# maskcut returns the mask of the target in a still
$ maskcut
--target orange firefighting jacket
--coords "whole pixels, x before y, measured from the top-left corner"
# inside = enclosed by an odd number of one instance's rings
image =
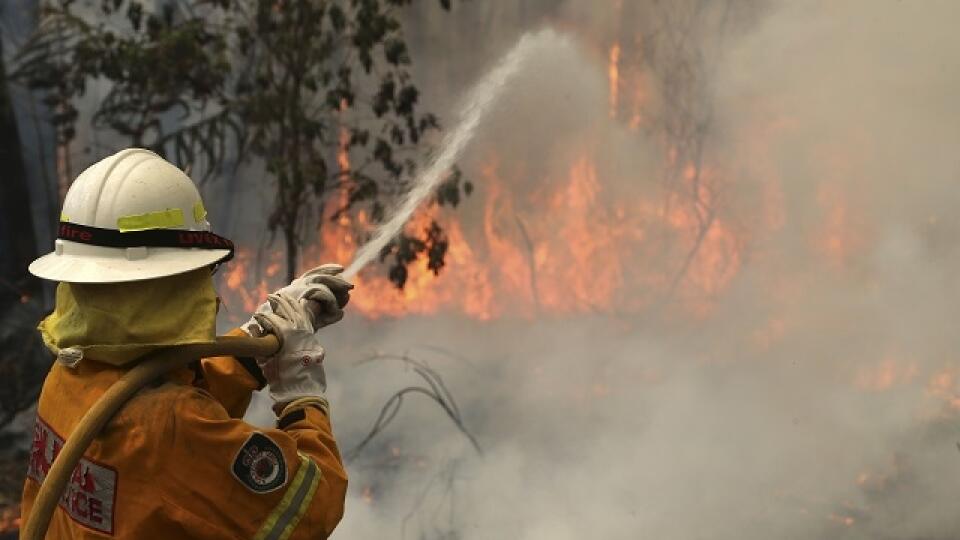
[[[294,410],[278,420],[277,429],[261,429],[241,421],[254,389],[263,388],[263,377],[253,360],[224,357],[201,360],[192,368],[179,371],[136,394],[109,423],[84,454],[52,519],[47,539],[240,539],[326,539],[342,517],[347,479],[327,414],[315,407]],[[46,380],[40,398],[22,505],[22,516],[25,523],[39,488],[55,456],[86,410],[124,373],[124,369],[84,359],[75,369],[55,363]]]

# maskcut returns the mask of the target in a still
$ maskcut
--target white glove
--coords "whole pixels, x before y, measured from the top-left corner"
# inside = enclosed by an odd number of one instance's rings
[[[324,350],[315,335],[311,321],[311,315],[301,303],[288,294],[280,293],[267,296],[272,311],[264,313],[256,313],[254,317],[260,328],[276,336],[281,344],[280,350],[274,356],[256,359],[270,387],[270,395],[277,405],[283,406],[299,398],[321,396],[327,387],[323,365]]]
[[[354,286],[336,274],[343,272],[343,266],[336,264],[325,264],[308,271],[288,285],[276,291],[276,295],[284,294],[295,299],[308,309],[312,326],[315,331],[343,319],[343,309],[349,301],[349,292]],[[241,327],[245,332],[254,337],[262,337],[265,333],[263,328],[256,320],[256,314],[272,313],[270,302],[266,302],[259,306],[250,320]]]

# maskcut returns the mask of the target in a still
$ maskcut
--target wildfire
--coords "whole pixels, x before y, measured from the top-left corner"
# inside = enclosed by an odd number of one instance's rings
[[[630,297],[626,292],[641,287],[661,286],[670,279],[654,266],[644,271],[633,268],[635,253],[657,250],[647,232],[650,223],[662,223],[675,239],[689,246],[698,241],[702,244],[686,272],[684,296],[700,300],[699,311],[709,310],[708,299],[722,290],[735,274],[739,263],[737,242],[725,224],[717,222],[698,239],[690,212],[678,206],[664,216],[662,207],[647,201],[611,201],[606,194],[591,153],[585,153],[572,161],[565,178],[542,182],[545,187],[522,195],[510,190],[504,176],[506,167],[492,157],[481,171],[482,220],[479,226],[466,227],[456,212],[429,207],[416,214],[406,228],[411,234],[422,230],[435,220],[442,225],[450,241],[445,267],[438,277],[419,260],[411,267],[404,289],[398,290],[377,267],[358,274],[351,308],[370,318],[458,312],[481,321],[503,316],[529,318],[545,313],[562,316],[596,312],[637,311],[649,303],[649,298]],[[346,216],[321,228],[322,243],[305,251],[306,265],[332,260],[348,262],[358,247],[353,236],[358,225],[369,227],[362,213],[352,220]],[[241,270],[229,277],[227,285],[232,288],[243,275]]]
[[[836,513],[832,513],[827,517],[832,521],[843,525],[847,527],[852,527],[855,523],[855,519],[850,516],[841,515]]]
[[[713,213],[716,186],[722,182],[720,170],[697,163],[679,163],[675,149],[667,150],[666,165],[679,171],[676,189],[629,198],[613,192],[617,183],[644,182],[655,185],[654,178],[622,178],[598,166],[599,145],[587,137],[552,170],[562,170],[531,180],[525,163],[503,160],[494,148],[482,167],[473,173],[477,192],[467,203],[471,211],[452,211],[429,206],[421,209],[406,226],[407,233],[420,233],[435,220],[444,230],[449,241],[445,267],[436,277],[423,260],[413,262],[401,291],[388,280],[382,268],[369,268],[355,277],[356,288],[351,301],[352,310],[370,318],[457,313],[479,320],[507,317],[573,316],[588,313],[638,314],[651,307],[668,303],[696,316],[705,316],[740,269],[743,241],[728,222]],[[315,240],[306,242],[300,270],[328,261],[349,263],[358,249],[357,232],[369,232],[376,226],[365,212],[333,214],[348,201],[344,189],[326,207]],[[609,117],[627,133],[639,129],[647,92],[643,74],[633,43],[629,59],[619,41],[608,48]],[[253,310],[267,292],[280,285],[282,254],[269,253],[263,262],[242,248],[224,280],[226,298]],[[350,171],[349,133],[341,128],[336,162],[341,172]],[[262,275],[252,271],[258,262],[267,265]]]
[[[824,218],[821,233],[816,240],[817,246],[832,264],[837,267],[843,267],[854,253],[858,252],[863,242],[862,235],[855,223],[845,194],[834,186],[827,184],[822,184],[818,191],[818,200],[824,212]]]
[[[503,157],[503,151],[493,146],[480,169],[469,172],[477,189],[464,211],[424,206],[406,226],[407,233],[418,234],[436,220],[449,238],[445,267],[436,277],[423,260],[413,262],[402,291],[393,286],[382,268],[370,267],[356,276],[351,310],[369,318],[457,313],[479,320],[507,317],[573,316],[589,313],[637,314],[669,305],[695,317],[705,317],[742,268],[742,252],[750,238],[716,210],[721,204],[717,196],[729,179],[723,163],[688,162],[672,144],[664,144],[663,167],[672,170],[625,172],[602,166],[603,138],[586,132],[561,159],[538,178],[530,178],[528,163]],[[606,65],[609,121],[628,136],[642,127],[651,92],[640,39],[593,37],[597,61]],[[327,205],[315,239],[306,238],[299,271],[323,262],[349,263],[358,249],[357,233],[373,231],[376,223],[364,212],[333,214],[347,204],[347,190],[341,190]],[[225,280],[225,296],[252,310],[267,292],[279,286],[283,257],[280,253],[254,255],[241,249]],[[827,192],[821,198],[829,215],[822,238],[827,255],[847,252],[857,247],[845,234],[850,221],[839,197]],[[783,228],[783,190],[774,177],[765,186],[762,214],[768,229]],[[670,186],[650,190],[643,195],[626,196],[615,192],[618,185],[641,184],[654,186],[664,178],[636,178],[630,174],[670,176]],[[340,172],[350,172],[349,131],[340,128],[336,162]],[[779,332],[775,325],[757,341],[774,341]],[[773,155],[760,151],[743,160],[750,168],[758,156]],[[767,129],[776,133],[790,127],[778,124]],[[263,273],[255,273],[256,262],[267,267]],[[623,3],[616,1],[613,8],[619,13]]]
[[[915,362],[898,362],[896,358],[888,357],[877,366],[861,368],[856,377],[855,384],[859,389],[879,392],[888,390],[895,386],[909,383],[917,377],[919,371]]]
[[[619,102],[619,91],[620,77],[619,73],[620,49],[620,44],[616,43],[610,48],[608,73],[610,90],[610,118],[617,118]]]
[[[960,412],[960,369],[953,367],[949,367],[932,376],[927,387],[929,393],[936,398],[943,401],[951,410]]]
[[[434,220],[442,225],[450,241],[444,270],[436,277],[421,260],[413,263],[403,290],[398,290],[378,268],[369,269],[356,277],[351,309],[371,318],[456,311],[481,321],[503,316],[529,318],[545,314],[560,316],[602,312],[636,313],[649,305],[679,271],[685,273],[676,292],[686,308],[699,315],[709,312],[714,297],[724,290],[739,269],[739,240],[725,223],[716,219],[703,230],[694,209],[678,203],[666,207],[647,200],[619,200],[607,194],[591,153],[587,150],[571,161],[566,176],[545,179],[541,187],[524,194],[510,189],[512,174],[523,174],[492,157],[480,172],[478,194],[484,209],[478,226],[465,226],[456,211],[428,207],[417,213],[407,226],[408,233],[420,232]],[[280,275],[280,253],[271,253],[262,276],[250,275],[256,261],[251,252],[242,248],[224,278],[225,289],[249,311],[260,303]],[[358,248],[354,232],[372,227],[364,213],[321,224],[320,241],[304,250],[305,267],[325,261],[349,262]],[[664,267],[651,263],[660,251],[673,244],[679,245],[676,264]],[[687,265],[681,266],[688,253],[692,256]],[[639,290],[648,294],[629,294]]]
[[[225,267],[223,282],[226,290],[220,291],[226,309],[232,312],[238,312],[237,317],[255,310],[260,304],[266,300],[266,296],[273,290],[271,287],[272,279],[280,273],[281,267],[280,260],[282,255],[279,251],[271,253],[262,275],[257,275],[256,269],[260,267],[258,259],[252,250],[241,248],[236,251],[234,260]],[[233,309],[237,305],[243,307],[242,311]]]

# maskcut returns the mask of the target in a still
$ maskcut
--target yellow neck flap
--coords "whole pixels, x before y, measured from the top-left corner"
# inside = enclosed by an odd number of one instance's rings
[[[209,269],[203,268],[182,274],[143,281],[103,284],[60,283],[57,288],[55,311],[40,323],[39,328],[46,346],[57,356],[61,349],[70,348],[82,350],[83,357],[113,365],[122,366],[158,348],[174,345],[214,342],[216,335],[217,298]]]

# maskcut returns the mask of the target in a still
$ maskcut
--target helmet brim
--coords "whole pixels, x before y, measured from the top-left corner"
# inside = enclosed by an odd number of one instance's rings
[[[187,249],[177,248],[150,248],[149,257],[137,260],[129,260],[121,254],[126,250],[115,248],[119,256],[94,256],[52,252],[37,259],[30,264],[29,271],[34,275],[46,280],[74,283],[116,283],[138,281],[159,278],[183,273],[220,262],[230,254],[230,250]]]

